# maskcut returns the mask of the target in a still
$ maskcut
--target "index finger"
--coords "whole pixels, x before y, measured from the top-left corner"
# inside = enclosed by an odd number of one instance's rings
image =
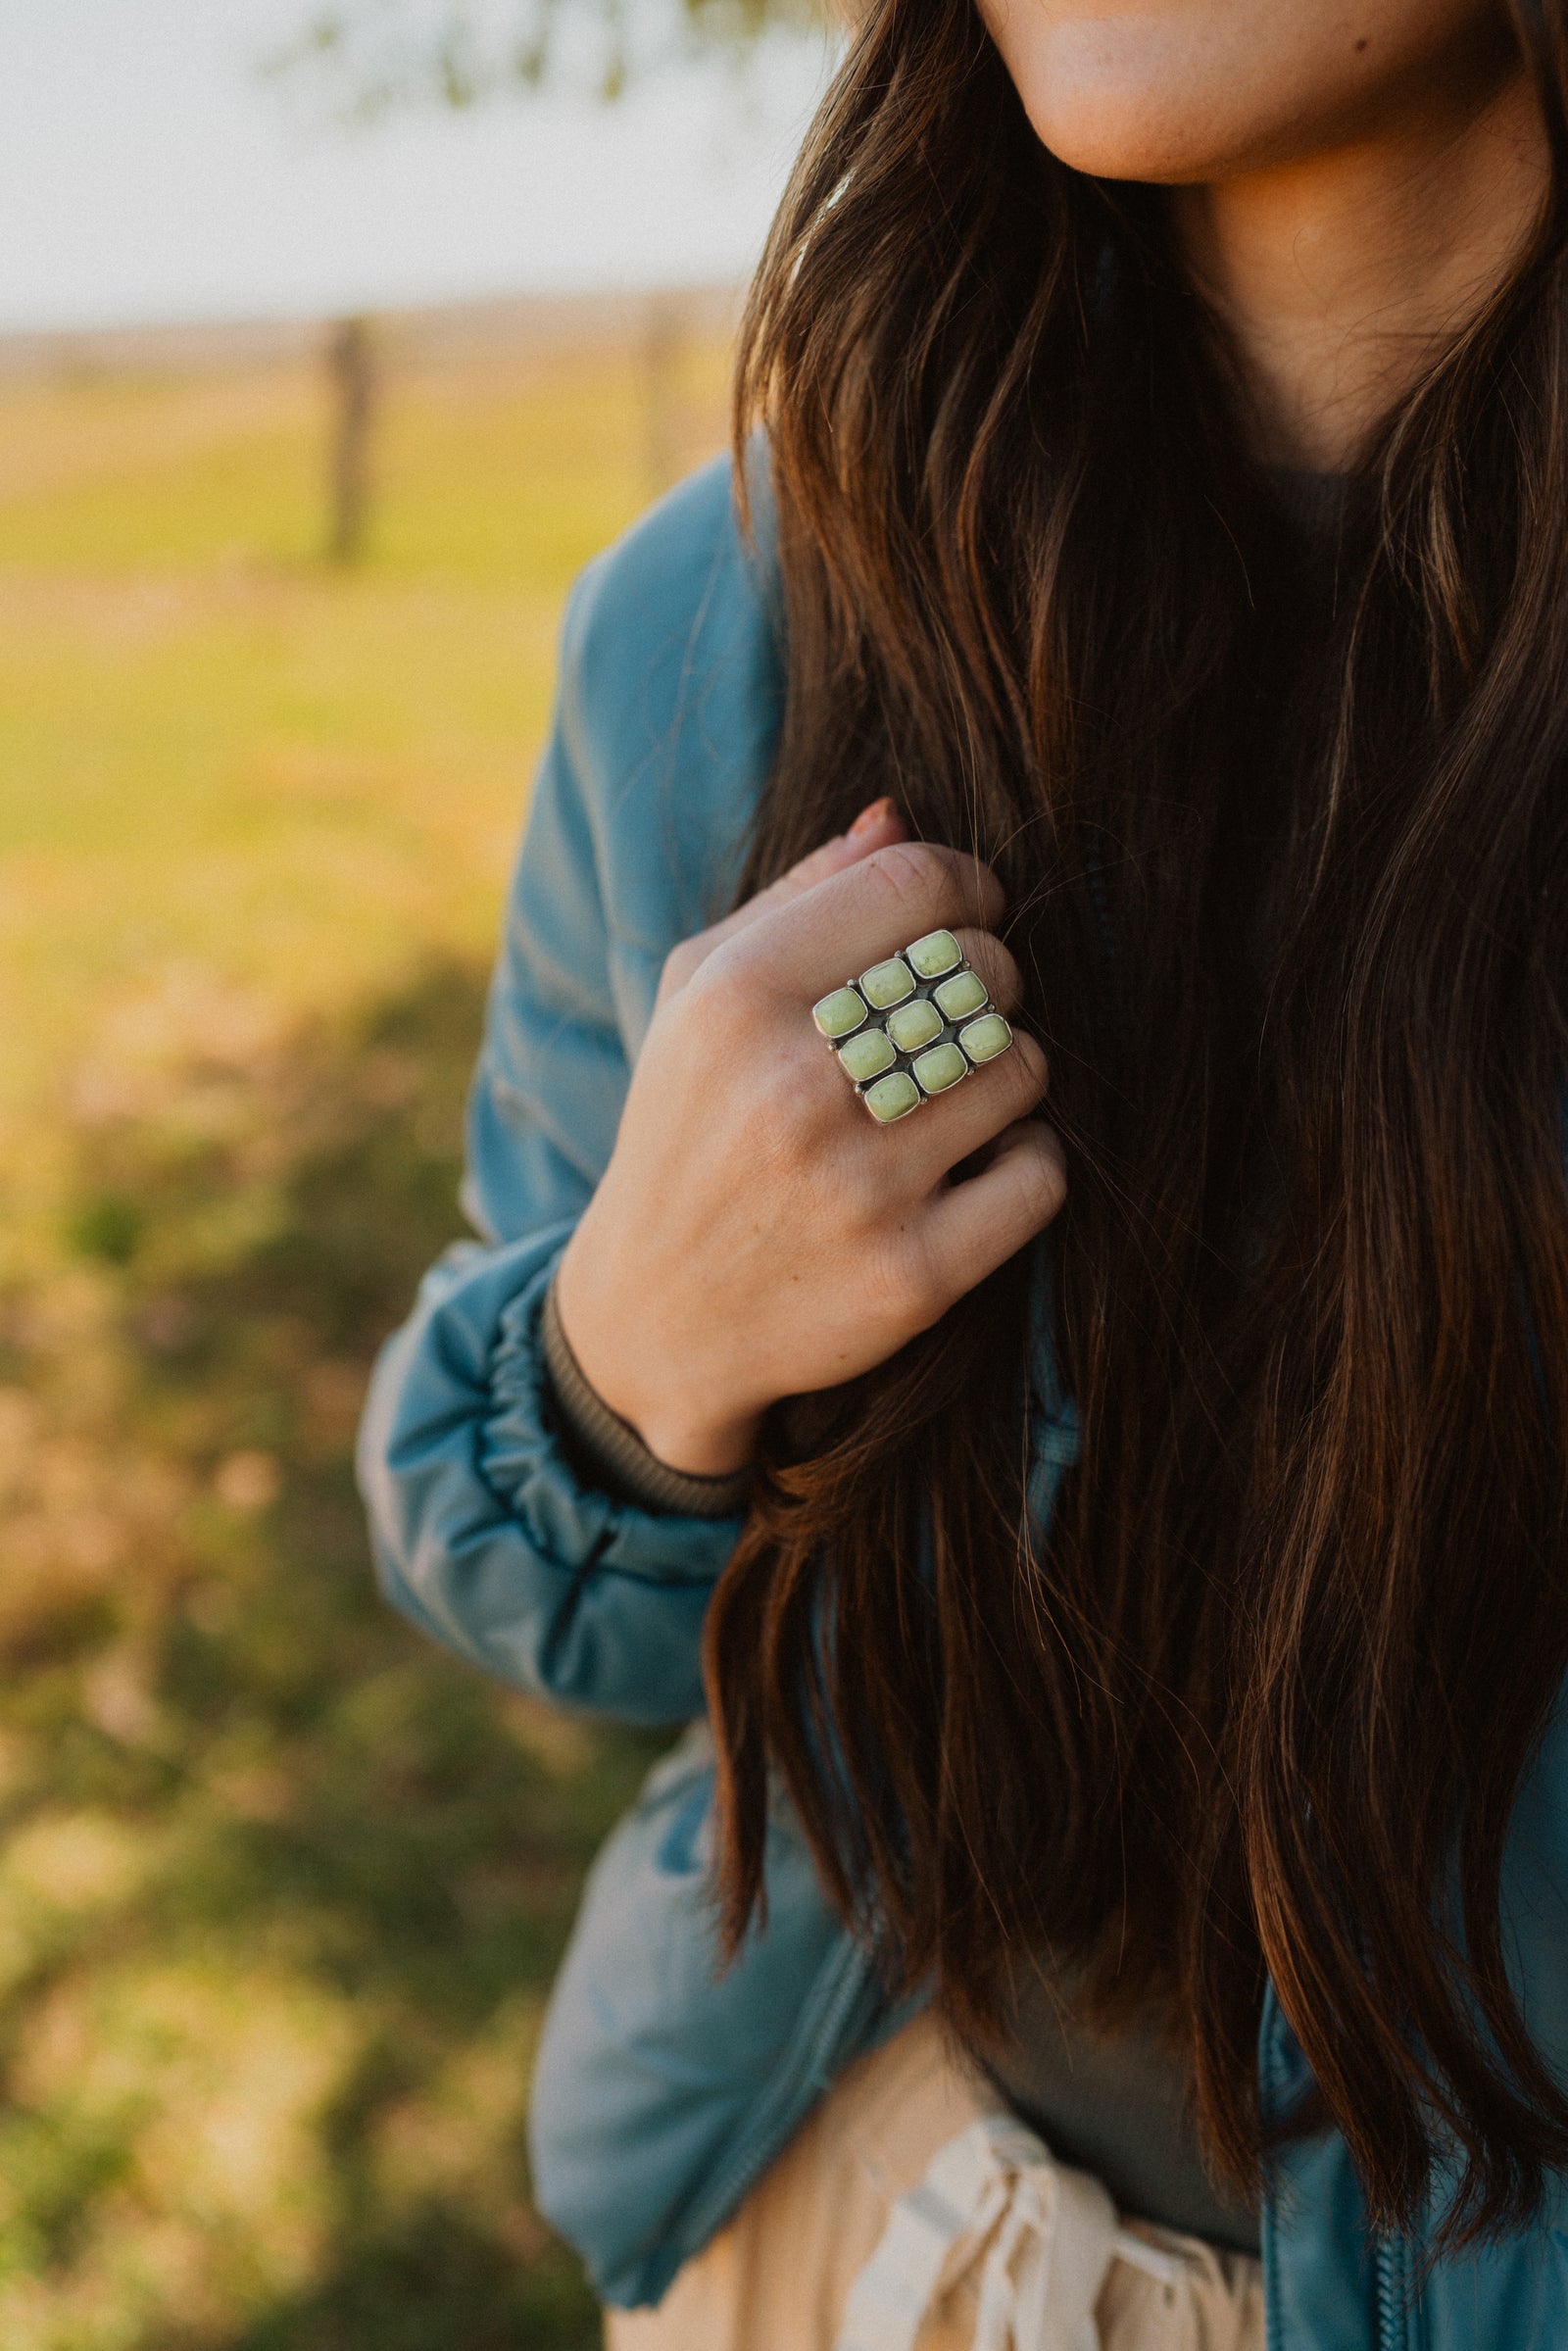
[[[800,990],[811,1002],[826,989],[936,929],[963,926],[994,930],[1005,904],[1002,886],[987,864],[967,854],[925,842],[893,843],[823,880],[756,922],[734,947],[782,990]]]
[[[907,837],[903,818],[890,802],[876,808],[872,822],[866,827],[864,812],[858,823],[866,829],[858,833],[856,827],[819,845],[779,877],[698,935],[705,956],[713,953],[727,941],[836,873],[874,854],[877,849]]]

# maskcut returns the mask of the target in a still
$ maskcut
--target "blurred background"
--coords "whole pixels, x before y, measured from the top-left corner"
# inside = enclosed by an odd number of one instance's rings
[[[576,568],[670,481],[721,446],[735,304],[828,63],[823,34],[766,2],[366,0],[317,14],[299,0],[0,0],[0,2346],[12,2351],[553,2351],[598,2340],[581,2276],[531,2210],[521,2131],[536,2027],[587,1858],[648,1763],[648,1743],[562,1720],[444,1660],[382,1611],[372,1587],[349,1451],[368,1362],[431,1256],[455,1233],[462,1100],[506,877],[548,708],[560,602]]]

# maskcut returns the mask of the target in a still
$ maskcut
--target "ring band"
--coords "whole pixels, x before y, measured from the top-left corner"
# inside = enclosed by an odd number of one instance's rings
[[[953,933],[945,929],[928,933],[816,1002],[811,1018],[873,1118],[883,1125],[896,1122],[1007,1050],[1013,1042],[1011,1027],[993,1004],[983,981],[964,957]]]

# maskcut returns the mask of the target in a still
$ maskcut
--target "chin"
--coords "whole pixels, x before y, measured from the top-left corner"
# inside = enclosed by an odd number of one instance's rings
[[[1192,58],[1173,42],[1113,39],[1102,25],[1033,24],[1021,0],[992,17],[992,25],[1037,138],[1073,171],[1087,171],[1097,178],[1150,178],[1153,181],[1191,181],[1223,171],[1246,142],[1244,127],[1227,120],[1234,112],[1234,82],[1204,88],[1209,76],[1192,73]]]
[[[1145,105],[1125,106],[1101,98],[1079,105],[1058,90],[1037,107],[1024,100],[1031,123],[1042,143],[1068,169],[1099,178],[1177,185],[1218,177],[1244,160],[1230,147],[1216,149],[1211,125],[1204,136],[1178,121],[1161,122],[1157,109]]]
[[[1180,184],[1218,176],[1269,151],[1276,130],[1239,73],[1216,75],[1198,70],[1190,46],[1172,41],[1112,39],[1102,25],[1054,27],[1030,24],[1024,0],[1003,0],[1002,8],[986,11],[1034,130],[1045,146],[1069,168],[1097,177]]]
[[[1342,0],[977,0],[1038,137],[1066,166],[1097,177],[1181,184],[1300,160],[1340,140],[1361,135],[1384,115],[1446,90],[1444,107],[1473,106],[1517,72],[1517,53],[1500,20],[1475,0],[1359,0],[1353,20]],[[1370,27],[1352,40],[1354,24]]]

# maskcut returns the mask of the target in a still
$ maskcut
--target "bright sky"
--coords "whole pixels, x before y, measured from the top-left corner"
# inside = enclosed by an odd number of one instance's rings
[[[798,43],[778,45],[737,76],[723,64],[665,71],[609,109],[561,91],[454,118],[434,111],[349,132],[287,101],[257,68],[301,29],[311,0],[0,0],[0,330],[334,311],[516,291],[701,281],[740,275],[754,261],[821,79],[820,53]]]

